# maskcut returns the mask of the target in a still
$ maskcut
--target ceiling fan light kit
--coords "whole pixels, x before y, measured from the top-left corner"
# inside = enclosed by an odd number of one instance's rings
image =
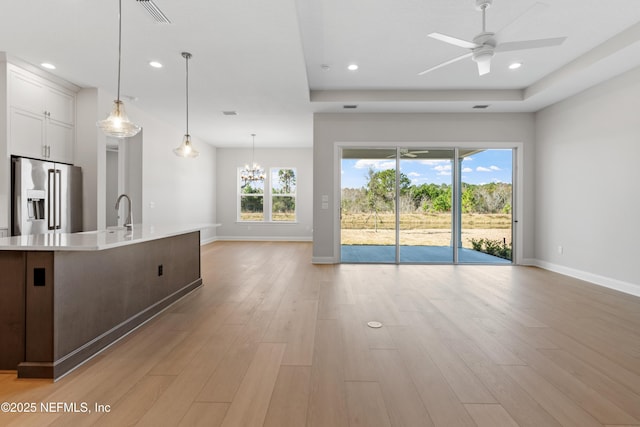
[[[423,75],[443,67],[470,57],[473,61],[477,63],[478,73],[481,76],[489,73],[492,59],[496,52],[503,52],[557,46],[561,44],[565,41],[566,37],[562,37],[511,42],[499,43],[496,38],[496,33],[490,32],[486,30],[486,10],[493,4],[493,0],[475,0],[476,9],[482,11],[482,30],[478,35],[474,37],[472,42],[436,32],[427,35],[431,38],[462,48],[468,49],[470,52],[437,65],[417,74]]]

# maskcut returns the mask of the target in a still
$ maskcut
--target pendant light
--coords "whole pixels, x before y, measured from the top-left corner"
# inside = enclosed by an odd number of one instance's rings
[[[264,170],[254,161],[255,145],[255,138],[256,134],[251,134],[253,140],[252,147],[252,159],[251,166],[246,165],[241,172],[241,178],[245,183],[259,181],[264,181],[265,177]]]
[[[122,44],[122,0],[119,0],[119,13],[118,17],[119,21],[118,35],[119,39],[118,50],[118,69],[117,92],[117,98],[114,102],[113,110],[106,119],[97,122],[97,126],[108,136],[118,138],[122,138],[135,136],[141,130],[140,126],[135,125],[134,123],[130,122],[125,111],[123,102],[120,99],[120,92]]]
[[[188,52],[182,52],[182,56],[185,58],[186,62],[186,132],[183,138],[182,144],[180,146],[173,150],[176,155],[182,157],[186,157],[193,158],[198,156],[199,152],[193,148],[189,131],[189,100],[188,96],[189,90],[188,78],[189,74],[188,63],[189,60],[192,56],[192,54]]]

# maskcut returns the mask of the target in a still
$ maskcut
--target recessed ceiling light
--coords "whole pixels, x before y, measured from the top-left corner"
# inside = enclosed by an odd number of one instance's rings
[[[522,65],[523,64],[519,62],[515,62],[509,65],[509,69],[514,70],[520,68]]]
[[[355,71],[359,68],[357,64],[351,64],[346,68],[351,71]]]
[[[47,63],[45,62],[40,65],[44,68],[52,70],[56,69],[56,66],[50,63]]]
[[[150,61],[149,64],[151,67],[156,68],[162,68],[163,66],[160,62],[154,61]]]

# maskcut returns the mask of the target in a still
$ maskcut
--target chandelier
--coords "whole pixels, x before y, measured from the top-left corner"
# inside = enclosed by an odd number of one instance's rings
[[[244,181],[245,185],[250,182],[264,181],[265,177],[264,170],[254,161],[255,145],[255,134],[251,134],[253,140],[252,147],[252,159],[251,166],[245,165],[241,172],[240,179]]]

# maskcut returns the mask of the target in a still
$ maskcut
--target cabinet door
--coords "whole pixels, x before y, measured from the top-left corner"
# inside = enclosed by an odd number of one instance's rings
[[[47,112],[48,118],[55,121],[73,125],[75,121],[75,112],[74,110],[75,100],[73,95],[62,91],[52,87],[45,87],[45,107]]]
[[[35,158],[43,158],[46,156],[44,144],[45,138],[45,119],[44,114],[36,114],[13,107],[11,107],[10,112],[9,135],[10,148],[11,154]]]
[[[48,159],[58,162],[69,163],[73,163],[73,156],[74,128],[72,125],[48,119],[46,123],[46,139],[48,147]]]
[[[15,68],[10,68],[9,95],[9,105],[32,113],[36,115],[43,115],[45,110],[44,101],[44,97],[45,87],[42,80],[28,74],[19,72]]]

